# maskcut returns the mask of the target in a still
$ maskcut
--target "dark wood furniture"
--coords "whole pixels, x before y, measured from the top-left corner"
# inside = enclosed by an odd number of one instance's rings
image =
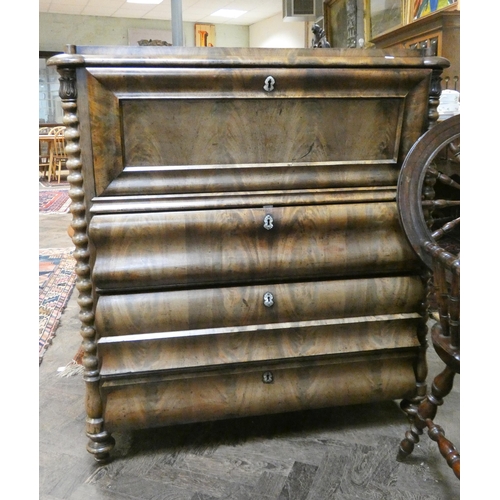
[[[167,47],[68,47],[68,53],[49,60],[61,74],[61,94],[66,130],[70,191],[85,370],[88,449],[98,461],[107,460],[114,443],[112,431],[404,398],[415,406],[425,394],[425,287],[419,274],[421,265],[399,225],[396,203],[396,185],[401,164],[412,145],[437,118],[439,76],[448,62],[440,58],[422,58],[414,52],[317,49],[219,49]]]
[[[441,453],[457,477],[460,478],[460,456],[454,445],[445,436],[444,430],[434,422],[438,407],[443,404],[443,398],[450,393],[456,374],[460,373],[460,196],[460,114],[438,124],[419,139],[405,159],[398,184],[398,208],[403,226],[410,242],[419,256],[432,273],[437,319],[431,329],[433,347],[445,365],[444,370],[435,377],[430,392],[411,416],[412,426],[401,443],[398,457],[401,461],[412,452],[423,431],[427,427],[429,437],[437,442]]]
[[[443,70],[443,88],[460,91],[460,10],[451,10],[457,7],[453,7],[449,10],[443,10],[410,23],[402,27],[378,36],[370,40],[377,48],[394,48],[421,49],[429,55],[434,55],[444,57],[450,61],[450,67]]]

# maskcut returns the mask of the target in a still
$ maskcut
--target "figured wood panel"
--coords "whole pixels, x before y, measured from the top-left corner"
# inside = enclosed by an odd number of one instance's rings
[[[395,203],[372,203],[366,204],[302,206],[296,207],[264,207],[260,209],[194,211],[145,214],[103,215],[94,216],[90,224],[90,235],[96,247],[96,257],[93,272],[94,283],[102,290],[136,289],[158,287],[166,288],[215,284],[229,284],[245,282],[274,282],[282,280],[296,281],[305,278],[352,276],[414,270],[419,263],[400,228]],[[273,218],[273,229],[267,230],[264,226],[264,219],[268,214]]]
[[[401,352],[396,356],[383,356],[377,355],[365,356],[363,360],[345,358],[339,361],[316,360],[290,366],[269,364],[256,368],[239,369],[216,373],[194,374],[188,377],[184,375],[163,380],[145,379],[105,382],[101,389],[105,402],[104,415],[107,430],[148,427],[290,411],[398,399],[412,394],[416,385],[413,368],[414,355]],[[275,382],[266,384],[261,380],[264,371],[272,371]]]
[[[238,287],[207,288],[161,292],[103,295],[98,298],[95,314],[95,325],[101,336],[118,336],[151,333],[182,331],[246,325],[258,325],[282,322],[293,322],[419,312],[424,291],[422,280],[417,276],[394,277],[290,283],[273,283],[266,285]],[[265,307],[263,298],[268,292],[273,294],[273,306]]]
[[[223,164],[284,162],[289,163],[302,162],[396,160],[399,144],[399,134],[402,120],[403,100],[387,97],[383,99],[268,99],[194,99],[190,100],[150,99],[124,100],[121,104],[124,140],[124,162],[126,166]]]

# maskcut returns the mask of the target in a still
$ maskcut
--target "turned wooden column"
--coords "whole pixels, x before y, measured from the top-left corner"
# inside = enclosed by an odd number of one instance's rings
[[[443,70],[439,68],[433,68],[432,73],[430,90],[429,95],[428,123],[428,130],[435,126],[439,118],[439,114],[437,110],[440,100],[440,96],[442,91],[441,82],[442,78],[441,77]]]
[[[114,440],[104,429],[102,399],[99,393],[100,374],[97,353],[97,345],[96,332],[94,326],[94,300],[90,272],[87,227],[81,156],[79,124],[77,108],[76,72],[74,67],[58,67],[60,86],[59,94],[61,98],[64,115],[63,122],[65,126],[66,152],[68,156],[67,165],[69,171],[68,180],[70,185],[69,196],[71,200],[70,211],[72,215],[71,227],[73,231],[72,240],[75,246],[74,255],[76,260],[75,271],[77,277],[75,286],[79,293],[77,301],[80,307],[79,318],[81,322],[80,333],[82,337],[84,376],[86,387],[86,433],[90,440],[87,449],[99,463],[108,460],[110,452],[114,445]]]

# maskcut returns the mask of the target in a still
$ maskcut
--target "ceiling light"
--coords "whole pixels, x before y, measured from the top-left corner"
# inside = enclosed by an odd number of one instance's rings
[[[144,4],[158,4],[162,3],[163,0],[127,0],[127,3]]]
[[[238,10],[230,9],[221,9],[211,14],[211,16],[225,17],[230,18],[235,18],[239,17],[247,12],[247,11]]]

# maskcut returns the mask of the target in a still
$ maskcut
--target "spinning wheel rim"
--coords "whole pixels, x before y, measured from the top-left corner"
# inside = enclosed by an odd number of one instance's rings
[[[433,237],[431,231],[426,222],[422,206],[422,194],[425,178],[431,164],[441,151],[460,137],[460,115],[456,115],[436,125],[421,136],[411,148],[404,161],[398,178],[397,195],[397,205],[400,220],[407,238],[413,249],[425,264],[432,270],[432,258],[423,246],[428,242],[439,244]],[[426,163],[421,163],[424,158]]]

